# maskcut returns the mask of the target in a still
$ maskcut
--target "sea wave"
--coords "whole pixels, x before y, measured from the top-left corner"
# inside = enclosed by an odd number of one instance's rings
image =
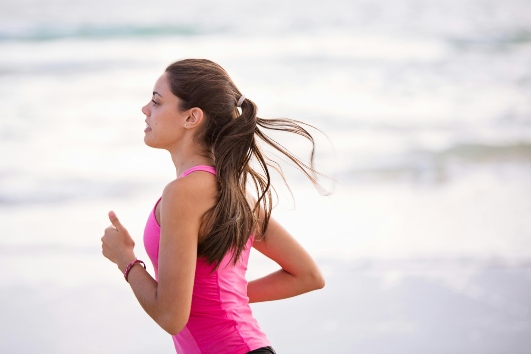
[[[447,40],[449,44],[458,49],[468,50],[469,49],[493,49],[506,50],[508,46],[525,45],[529,45],[531,42],[531,29],[516,29],[514,30],[498,31],[491,33],[484,33],[480,35],[472,36],[464,34],[460,37],[450,36]]]
[[[194,36],[211,32],[205,29],[190,25],[146,25],[142,26],[134,25],[64,25],[39,25],[15,28],[0,28],[0,41],[45,41],[69,38],[82,39],[95,39],[139,37],[158,36]]]
[[[141,182],[127,181],[96,181],[77,179],[67,179],[49,180],[45,181],[41,179],[19,177],[14,174],[9,178],[1,179],[2,185],[0,188],[0,208],[6,208],[23,207],[29,205],[56,204],[71,202],[75,200],[85,200],[104,199],[116,197],[121,198],[129,198],[135,196],[138,192],[147,189]]]
[[[23,244],[8,244],[4,243],[0,245],[0,254],[4,257],[13,257],[36,256],[53,255],[51,256],[65,255],[96,254],[102,251],[98,248],[100,247],[81,245],[71,245],[55,243],[45,243]]]
[[[341,180],[352,182],[371,181],[369,182],[385,181],[389,182],[406,181],[423,184],[434,185],[445,183],[459,177],[467,171],[475,171],[485,168],[496,171],[498,177],[504,174],[518,175],[529,179],[531,162],[531,144],[524,142],[516,142],[512,144],[500,145],[493,145],[477,143],[457,144],[441,151],[434,151],[422,150],[412,151],[397,156],[375,159],[365,166],[361,163],[355,164],[341,174]]]

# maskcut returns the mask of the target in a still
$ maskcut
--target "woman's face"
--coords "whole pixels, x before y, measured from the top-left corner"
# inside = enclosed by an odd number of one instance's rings
[[[146,116],[146,124],[144,140],[147,146],[157,148],[161,148],[169,150],[178,144],[183,134],[183,127],[186,122],[187,115],[179,110],[180,99],[176,96],[172,94],[166,75],[164,73],[156,82],[153,91],[152,100],[142,107],[142,111]]]

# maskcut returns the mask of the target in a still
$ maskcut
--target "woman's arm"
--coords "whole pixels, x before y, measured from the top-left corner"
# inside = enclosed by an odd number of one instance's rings
[[[280,265],[281,269],[264,277],[252,281],[248,283],[247,291],[250,303],[283,299],[299,295],[314,290],[323,288],[325,284],[324,278],[315,262],[302,246],[275,220],[271,216],[264,238],[257,237],[253,243],[253,247],[260,252]]]
[[[153,318],[164,330],[173,335],[182,330],[189,318],[197,254],[198,237],[202,214],[211,207],[214,199],[208,197],[209,193],[205,193],[205,186],[211,184],[215,187],[215,181],[205,174],[198,174],[171,182],[165,189],[160,204],[160,219],[161,229],[158,264],[159,278],[157,283],[142,266],[134,266],[130,271],[128,278],[129,283],[140,304],[149,316]],[[130,260],[125,257],[117,263],[122,273]]]

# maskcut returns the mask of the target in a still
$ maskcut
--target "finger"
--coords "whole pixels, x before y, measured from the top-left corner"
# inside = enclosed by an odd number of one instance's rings
[[[109,217],[109,219],[114,227],[118,230],[122,229],[123,227],[120,222],[118,218],[114,212],[112,211],[110,211],[108,215]]]
[[[117,230],[117,228],[113,225],[110,226],[105,229],[105,235],[109,234],[111,232],[116,232]]]

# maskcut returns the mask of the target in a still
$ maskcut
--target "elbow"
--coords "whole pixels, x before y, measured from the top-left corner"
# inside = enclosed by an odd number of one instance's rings
[[[315,277],[314,283],[315,289],[316,290],[324,288],[325,284],[325,280],[321,272],[318,272],[318,273]]]
[[[184,329],[184,325],[174,324],[169,325],[162,328],[166,331],[166,332],[172,336],[176,335],[177,334],[183,329]]]
[[[188,318],[184,318],[184,316],[166,316],[165,320],[161,323],[161,327],[168,333],[173,336],[177,334],[183,330],[186,325],[187,321],[188,323]]]
[[[321,272],[317,269],[316,270],[309,274],[308,277],[308,284],[310,288],[310,292],[312,290],[316,290],[324,288],[325,284],[325,280]]]
[[[185,327],[183,326],[182,326],[175,325],[171,326],[164,328],[165,331],[172,336],[176,335]]]

